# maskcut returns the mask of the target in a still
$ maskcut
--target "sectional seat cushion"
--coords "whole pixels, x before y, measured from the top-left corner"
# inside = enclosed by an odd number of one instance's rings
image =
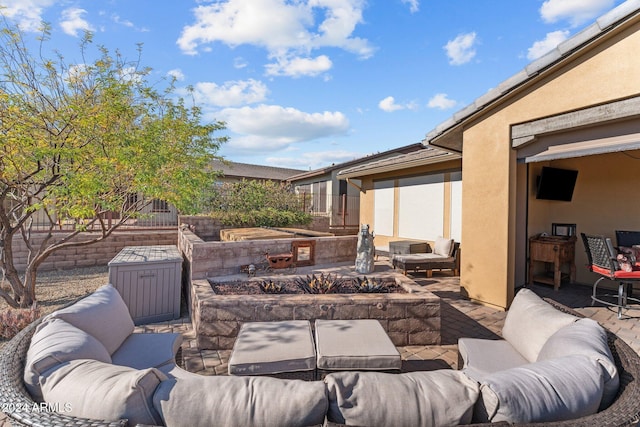
[[[154,404],[167,426],[186,426],[195,427],[276,426],[285,427],[323,425],[328,405],[328,401],[324,384],[318,381],[308,382],[297,380],[284,380],[267,377],[233,376],[217,376],[209,377],[185,373],[178,379],[165,380],[157,389],[153,399]]]
[[[402,365],[401,357],[398,351],[378,320],[374,319],[332,320],[316,319],[315,324],[317,355],[317,368],[324,370],[400,370]]]
[[[486,375],[503,370],[528,364],[529,362],[505,340],[493,340],[470,338],[460,338],[458,342],[458,350],[462,360],[465,374],[480,382]]]
[[[288,321],[260,322],[246,322],[241,327],[236,340],[229,360],[228,371],[230,375],[265,375],[285,372],[312,371],[316,369],[316,355],[310,321],[304,320],[290,320]]]
[[[619,386],[619,375],[608,344],[606,331],[594,320],[584,318],[559,330],[549,338],[538,355],[538,361],[546,360],[576,354],[582,354],[593,358],[599,362],[603,369],[604,375],[604,393],[600,409],[608,407],[616,397]]]
[[[375,372],[342,372],[329,374],[325,378],[329,395],[329,408],[327,419],[332,422],[341,424],[363,426],[386,426],[403,427],[426,426],[443,427],[467,424],[471,421],[474,404],[479,396],[478,384],[467,377],[460,371],[448,370],[394,374]]]
[[[109,284],[101,287],[92,294],[72,305],[52,313],[46,318],[59,318],[83,330],[98,339],[106,348],[109,354],[113,354],[134,330],[134,324],[130,316],[127,306],[116,289]]]
[[[118,349],[111,355],[113,364],[125,366],[137,369],[145,369],[155,367],[160,367],[168,363],[172,365],[175,361],[175,355],[179,349],[182,342],[182,335],[175,333],[133,333],[128,337]]]
[[[549,338],[561,328],[578,320],[578,317],[559,311],[543,300],[532,291],[526,288],[520,290],[516,295],[507,313],[502,331],[503,338],[507,340],[528,362],[535,362],[541,349]]]
[[[483,380],[480,387],[481,395],[474,411],[474,422],[495,422],[502,421],[518,423],[559,421],[579,418],[596,413],[601,401],[604,387],[602,370],[598,362],[592,358],[582,355],[575,355],[565,357],[550,359],[494,373]]]
[[[55,406],[68,415],[86,418],[108,420],[129,419],[129,425],[161,425],[162,420],[154,409],[152,400],[156,387],[167,377],[156,369],[136,370],[131,368],[113,365],[93,360],[75,360],[58,366],[40,376],[41,387],[45,401]]]
[[[77,359],[93,359],[107,363],[111,363],[111,358],[106,348],[97,339],[80,329],[60,319],[52,319],[40,324],[33,336],[27,354],[24,373],[24,382],[31,395],[37,400],[41,400],[42,396],[39,383],[39,377],[46,371],[65,362]]]

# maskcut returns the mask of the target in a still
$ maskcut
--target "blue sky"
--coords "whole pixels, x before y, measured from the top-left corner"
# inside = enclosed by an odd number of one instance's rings
[[[207,120],[225,120],[230,141],[218,153],[233,161],[310,170],[421,141],[426,133],[460,109],[602,15],[624,1],[620,0],[232,0],[221,1],[190,0],[0,0],[4,15],[27,32],[35,31],[41,19],[52,25],[52,41],[69,63],[80,62],[78,43],[85,29],[94,32],[95,44],[122,52],[127,59],[136,59],[137,43],[142,43],[142,65],[151,67],[158,80],[175,75],[179,92],[191,85]]]

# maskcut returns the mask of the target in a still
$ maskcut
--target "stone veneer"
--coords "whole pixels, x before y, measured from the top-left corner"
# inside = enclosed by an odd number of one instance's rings
[[[334,319],[378,319],[395,346],[420,345],[440,345],[440,321],[441,305],[440,298],[416,285],[412,280],[398,273],[388,273],[376,277],[392,278],[409,292],[405,293],[350,294],[310,295],[311,294],[216,295],[207,279],[192,280],[190,291],[192,324],[197,335],[197,344],[200,349],[231,349],[233,345],[241,324],[245,322],[260,321]]]

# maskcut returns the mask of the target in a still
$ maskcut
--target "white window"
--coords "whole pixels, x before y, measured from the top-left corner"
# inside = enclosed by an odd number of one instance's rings
[[[390,180],[388,181],[378,181],[374,182],[374,217],[373,232],[378,235],[393,236],[394,212],[394,181]]]

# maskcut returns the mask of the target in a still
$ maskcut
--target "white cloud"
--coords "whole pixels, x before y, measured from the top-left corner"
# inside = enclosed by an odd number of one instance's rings
[[[263,150],[283,149],[294,143],[313,140],[330,136],[345,134],[349,128],[349,121],[342,112],[334,112],[308,113],[292,108],[287,108],[275,105],[262,105],[254,107],[228,108],[216,113],[217,118],[225,121],[229,130],[241,136],[239,137],[232,137],[228,144],[232,148],[240,149]]]
[[[543,20],[547,23],[553,23],[567,19],[573,27],[589,21],[600,15],[600,14],[614,5],[615,0],[546,0],[542,5],[540,9],[540,14]]]
[[[309,76],[316,76],[330,70],[333,64],[331,60],[325,55],[321,55],[315,58],[309,58],[297,57],[289,59],[282,58],[278,58],[276,63],[268,64],[265,67],[267,75],[278,76],[288,76],[292,77]]]
[[[365,4],[365,0],[304,0],[292,2],[284,0],[228,0],[206,5],[200,5],[194,9],[195,23],[184,27],[176,43],[184,53],[194,55],[200,50],[206,50],[206,45],[216,42],[221,42],[233,47],[244,44],[260,46],[266,49],[271,58],[306,57],[312,50],[325,47],[340,48],[364,58],[370,57],[374,50],[367,40],[352,36],[356,26],[363,22],[362,12]]]
[[[569,31],[563,30],[559,30],[547,34],[544,40],[537,41],[528,49],[527,58],[530,60],[534,60],[541,57],[553,49],[559,44],[565,40],[569,37]]]
[[[42,15],[44,10],[54,4],[54,0],[3,0],[2,3],[1,15],[17,23],[23,31],[33,32],[38,31],[42,21]]]
[[[429,108],[436,108],[442,110],[450,109],[457,105],[456,101],[449,98],[447,94],[443,93],[438,93],[429,100],[427,104]]]
[[[235,59],[234,57],[234,61],[233,65],[235,67],[233,68],[240,69],[244,68],[248,66],[248,63],[244,58],[240,57],[236,57]]]
[[[167,75],[174,78],[178,81],[184,81],[185,77],[185,76],[181,69],[172,69],[167,72]]]
[[[412,13],[414,13],[418,12],[419,8],[419,0],[402,0],[402,3],[407,4],[409,5],[411,14]]]
[[[331,151],[308,152],[302,153],[292,157],[268,157],[265,159],[268,164],[276,165],[280,167],[284,167],[300,169],[315,169],[333,164],[337,164],[353,160],[365,156],[361,153],[354,152],[343,150],[329,150]]]
[[[461,65],[470,61],[476,54],[475,46],[476,40],[476,32],[470,32],[472,33],[460,34],[454,40],[450,40],[444,47],[449,58],[449,63],[452,65]]]
[[[192,94],[197,104],[202,104],[206,107],[228,107],[261,102],[265,100],[269,90],[263,82],[252,79],[247,80],[228,81],[221,85],[211,82],[199,82],[194,85]],[[183,96],[187,94],[186,89],[182,89],[177,92]]]
[[[391,112],[404,109],[415,110],[418,106],[416,102],[410,102],[402,104],[398,104],[393,96],[388,96],[382,100],[378,103],[378,107],[382,110],[387,112]]]
[[[61,11],[61,16],[60,25],[65,33],[72,36],[77,37],[79,32],[88,31],[93,31],[94,29],[88,21],[83,18],[83,15],[87,13],[86,10],[79,8],[69,8]]]

